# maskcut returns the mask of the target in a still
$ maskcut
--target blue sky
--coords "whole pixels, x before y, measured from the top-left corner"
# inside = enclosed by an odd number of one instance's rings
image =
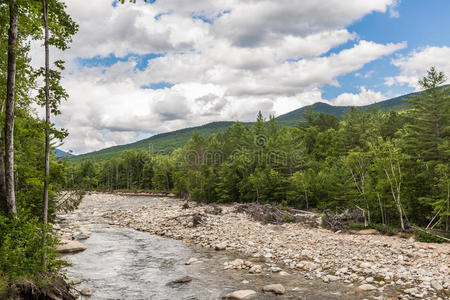
[[[280,115],[301,107],[320,101],[336,105],[366,105],[418,90],[417,82],[432,65],[450,75],[450,19],[447,15],[450,10],[450,1],[444,0],[421,1],[417,0],[278,0],[256,1],[226,0],[158,0],[145,4],[141,1],[121,5],[111,0],[97,0],[87,9],[80,0],[66,0],[69,12],[80,27],[71,48],[60,57],[69,62],[64,84],[70,95],[70,100],[62,105],[62,113],[56,120],[57,124],[73,132],[62,149],[81,153],[130,142],[159,133],[226,120],[252,121],[260,109],[266,117],[270,114]]]
[[[396,9],[399,13],[399,17],[392,17],[388,14],[375,12],[354,23],[348,27],[349,31],[357,33],[360,39],[369,40],[379,43],[401,42],[405,41],[408,43],[408,47],[397,52],[396,55],[385,57],[368,64],[359,70],[338,78],[341,85],[340,87],[324,86],[324,98],[330,100],[336,97],[343,92],[349,92],[353,93],[358,92],[358,86],[364,86],[382,92],[388,96],[395,96],[401,94],[405,94],[413,91],[413,88],[405,85],[395,86],[388,86],[384,85],[384,78],[398,74],[399,69],[391,64],[391,60],[398,55],[406,55],[413,49],[420,49],[429,46],[436,46],[438,47],[450,45],[450,32],[445,28],[450,28],[450,1],[444,0],[433,0],[427,1],[412,0],[408,1],[402,1]],[[355,43],[351,42],[341,47],[331,50],[331,52],[340,50]],[[364,76],[355,76],[355,74],[371,74],[369,78],[364,78]]]

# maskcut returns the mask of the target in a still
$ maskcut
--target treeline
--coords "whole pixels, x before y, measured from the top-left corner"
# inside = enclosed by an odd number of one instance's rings
[[[251,129],[237,122],[224,133],[213,135],[206,140],[195,133],[185,146],[168,155],[144,152],[124,151],[120,157],[97,163],[88,161],[73,165],[69,168],[67,187],[82,186],[89,189],[114,190],[166,190],[199,201],[224,203],[256,201],[306,209],[330,210],[338,212],[348,208],[364,210],[367,223],[388,224],[406,229],[408,224],[413,223],[426,227],[449,229],[449,157],[450,153],[449,136],[449,88],[440,87],[446,80],[445,75],[432,68],[420,83],[425,92],[408,100],[411,109],[401,112],[361,111],[356,108],[350,109],[341,121],[331,115],[309,111],[305,115],[305,120],[296,127],[280,127],[272,116],[267,122],[260,113]]]

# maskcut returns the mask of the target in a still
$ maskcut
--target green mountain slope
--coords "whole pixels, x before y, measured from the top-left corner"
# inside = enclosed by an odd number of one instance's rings
[[[101,161],[114,157],[119,156],[121,152],[128,150],[145,151],[151,151],[154,153],[168,153],[179,147],[182,147],[192,135],[196,129],[202,137],[207,137],[215,133],[225,132],[227,128],[231,126],[234,122],[214,122],[201,126],[183,129],[171,132],[159,134],[143,140],[134,143],[112,147],[89,153],[71,157],[68,161],[75,162],[79,162],[85,160]],[[314,112],[332,114],[339,118],[351,107],[347,106],[334,106],[324,103],[319,102],[312,105],[303,107],[275,118],[283,125],[289,125],[293,126],[303,119],[303,113],[313,107]],[[359,108],[365,110],[376,109],[380,109],[388,111],[393,110],[401,110],[407,108],[407,104],[402,100],[411,96],[411,94],[368,105]]]

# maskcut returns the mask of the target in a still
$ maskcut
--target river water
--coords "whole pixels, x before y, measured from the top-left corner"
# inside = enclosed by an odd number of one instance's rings
[[[149,197],[130,197],[122,202],[103,206],[93,211],[81,209],[70,215],[61,218],[63,224],[76,222],[83,228],[92,232],[90,238],[82,242],[89,248],[85,251],[77,254],[64,256],[66,260],[73,265],[67,269],[67,276],[82,280],[81,284],[75,287],[80,290],[84,287],[88,287],[93,291],[93,295],[83,299],[153,299],[157,300],[198,299],[220,299],[232,291],[244,289],[252,289],[259,292],[257,299],[361,299],[368,295],[362,295],[355,289],[339,283],[326,284],[320,281],[306,280],[299,274],[292,273],[288,276],[270,273],[255,276],[243,271],[223,270],[223,263],[238,258],[253,260],[230,252],[217,252],[186,244],[180,241],[169,239],[130,229],[107,224],[109,222],[99,216],[104,212],[119,208],[130,208],[159,200]],[[263,285],[281,282],[287,289],[287,293],[282,296],[261,293]],[[187,275],[194,279],[189,283],[173,287],[166,284]],[[190,258],[196,258],[199,262],[189,265],[185,264]]]

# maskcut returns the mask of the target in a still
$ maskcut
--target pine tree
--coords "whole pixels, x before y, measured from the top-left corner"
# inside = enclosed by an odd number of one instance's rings
[[[418,159],[425,161],[448,162],[449,156],[443,152],[443,148],[445,141],[449,139],[450,123],[450,87],[441,87],[448,80],[443,72],[438,72],[433,66],[424,78],[419,81],[419,86],[425,90],[418,95],[408,100],[408,102],[412,107],[410,118],[410,123],[408,127],[407,148],[412,156]]]

